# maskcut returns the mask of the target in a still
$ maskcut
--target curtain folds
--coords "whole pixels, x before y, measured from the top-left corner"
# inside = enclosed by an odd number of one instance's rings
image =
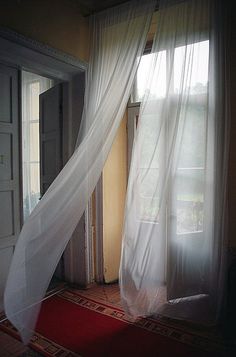
[[[153,0],[147,1],[136,0],[93,16],[90,21],[92,38],[90,56],[90,61],[86,81],[85,105],[80,133],[78,140],[80,144],[67,164],[45,194],[24,225],[17,243],[6,286],[4,299],[6,315],[19,331],[24,342],[28,342],[34,328],[40,307],[40,302],[44,295],[56,266],[78,222],[86,207],[87,202],[99,178],[127,103],[138,64],[137,58],[141,57],[145,44],[146,38],[155,4]]]
[[[175,318],[191,320],[206,324],[213,324],[218,318],[224,287],[225,251],[227,245],[226,222],[226,185],[229,137],[229,116],[227,112],[228,91],[225,32],[223,26],[224,3],[220,1],[208,0],[189,0],[185,1],[161,0],[158,15],[158,26],[150,56],[151,62],[146,92],[140,111],[136,136],[134,142],[128,188],[125,216],[120,274],[121,296],[126,311],[134,316],[159,313]]]

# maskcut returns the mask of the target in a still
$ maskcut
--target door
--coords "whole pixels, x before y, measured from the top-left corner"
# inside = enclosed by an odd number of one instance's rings
[[[42,197],[61,170],[63,165],[62,156],[62,136],[63,114],[63,84],[59,84],[42,93],[39,97],[39,106],[40,140],[40,193]],[[57,267],[54,277],[62,279],[64,275],[63,263],[63,259],[61,259]]]
[[[62,123],[63,119],[62,100],[62,84],[60,84],[52,88],[51,88],[40,95],[39,103],[40,113],[39,111],[40,125],[40,186],[41,196],[44,194],[50,185],[59,173],[62,168]]]
[[[168,300],[200,294],[203,290],[199,283],[200,279],[203,274],[200,257],[204,248],[203,233],[203,188],[200,182],[200,178],[204,175],[204,167],[193,167],[177,168],[176,178],[169,187],[169,199],[166,204],[167,224],[166,230],[167,234],[167,261],[165,281],[166,281],[167,294]],[[128,151],[129,169],[131,160],[133,143],[137,127],[139,116],[139,105],[133,105],[128,108]],[[142,224],[147,227],[151,225],[156,226],[152,216],[146,214]],[[142,196],[139,201],[144,208],[147,200],[152,197]],[[184,185],[178,187],[178,182],[179,176],[182,181],[185,177]],[[196,177],[195,171],[198,171],[198,181],[192,177]],[[167,134],[164,145],[168,140]]]
[[[2,308],[2,301],[5,284],[16,241],[20,231],[20,215],[19,164],[19,119],[18,96],[18,70],[4,65],[0,65],[0,311]]]

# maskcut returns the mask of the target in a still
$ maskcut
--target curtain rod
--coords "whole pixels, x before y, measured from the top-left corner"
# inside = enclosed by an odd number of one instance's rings
[[[118,4],[108,7],[106,7],[102,9],[96,11],[96,10],[93,11],[89,14],[84,16],[84,17],[88,17],[95,14],[98,14],[110,8],[114,8],[129,2],[132,0],[125,0],[123,1]],[[156,11],[159,9],[159,1],[161,0],[156,0],[155,12]]]

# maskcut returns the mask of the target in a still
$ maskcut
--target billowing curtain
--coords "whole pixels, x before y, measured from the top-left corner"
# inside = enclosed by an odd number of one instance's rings
[[[150,58],[151,62],[146,91],[141,107],[133,149],[127,196],[120,275],[121,293],[123,304],[127,312],[135,316],[159,313],[176,318],[189,320],[209,324],[214,323],[219,314],[224,285],[223,279],[225,266],[226,230],[226,185],[229,131],[229,119],[227,111],[227,68],[223,22],[225,6],[222,1],[200,0],[172,1],[162,0],[158,12],[157,29]]]
[[[90,59],[86,85],[85,104],[79,140],[80,144],[67,164],[48,190],[25,223],[22,230],[17,243],[5,291],[4,302],[7,316],[19,331],[24,342],[28,342],[35,325],[40,306],[40,302],[44,295],[56,266],[80,218],[86,207],[87,202],[98,180],[118,128],[130,94],[132,84],[138,65],[137,59],[142,54],[154,7],[155,1],[146,1],[136,0],[93,16],[90,21],[91,38],[91,46]]]

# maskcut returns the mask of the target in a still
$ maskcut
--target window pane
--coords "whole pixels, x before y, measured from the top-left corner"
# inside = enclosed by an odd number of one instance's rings
[[[30,166],[30,178],[31,196],[35,194],[38,198],[39,196],[40,189],[39,168],[39,163],[31,163]]]
[[[184,111],[183,115],[186,116],[185,121],[180,152],[179,154],[178,167],[182,168],[199,167],[204,168],[205,164],[206,137],[206,122],[207,110],[206,112],[207,104],[207,96],[203,94],[198,95],[190,95],[189,102],[186,111]]]
[[[27,217],[32,211],[38,202],[40,197],[40,192],[39,171],[39,163],[33,164],[35,163],[26,163],[23,168],[24,168],[24,177],[25,179],[23,183],[24,184],[23,188],[24,194],[23,209],[24,207],[24,217]]]
[[[139,138],[140,147],[139,160],[139,199],[138,203],[139,211],[139,218],[143,220],[157,222],[158,218],[160,201],[160,194],[159,190],[161,186],[160,179],[160,169],[163,163],[164,134],[163,136],[164,126],[160,125],[160,121],[156,120],[156,113],[152,114],[147,114],[142,118],[142,122],[140,123]],[[157,137],[159,136],[158,144],[157,141]],[[162,134],[158,135],[159,131]]]
[[[204,169],[178,169],[175,187],[176,187],[176,194],[177,200],[176,204],[177,218],[177,234],[189,233],[203,231],[203,213],[204,195],[203,191],[204,187]]]
[[[160,159],[163,149],[163,142],[161,134],[158,143],[157,142],[158,132],[163,132],[164,128],[160,126],[159,120],[156,120],[156,114],[153,115],[145,115],[145,118],[142,119],[142,123],[140,123],[139,138],[139,142],[141,143],[140,156],[139,154],[140,160],[140,168],[159,168],[160,164]]]
[[[174,60],[174,93],[184,92],[188,92],[191,94],[198,94],[207,92],[208,80],[208,72],[209,50],[209,41],[204,41],[196,43],[185,46],[182,46],[175,49]]]
[[[164,98],[166,93],[166,51],[161,51],[155,54],[151,54],[143,55],[140,62],[137,72],[136,79],[134,84],[133,91],[131,97],[131,102],[140,102],[143,98],[147,89],[147,84],[148,82],[149,94],[150,98]],[[155,71],[151,78],[149,78],[149,74],[150,70],[155,65]]]
[[[30,147],[30,161],[39,162],[39,123],[37,122],[30,122],[30,139],[29,143]]]
[[[39,102],[40,86],[40,82],[38,81],[33,83],[32,82],[29,86],[30,96],[30,103],[31,113],[30,112],[31,117],[30,120],[39,120]]]

